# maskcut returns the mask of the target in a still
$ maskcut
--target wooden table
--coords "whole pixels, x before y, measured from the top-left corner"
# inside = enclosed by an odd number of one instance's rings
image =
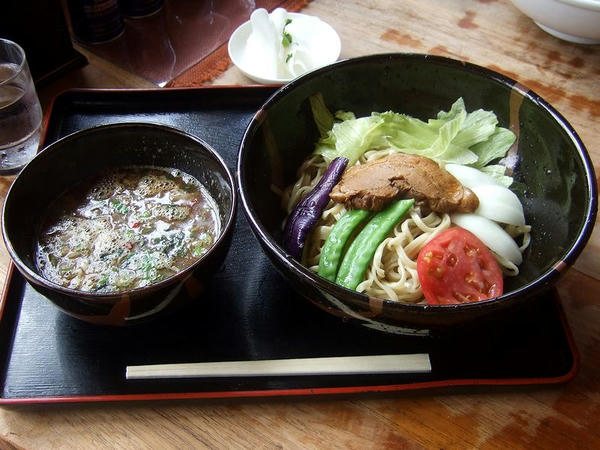
[[[300,398],[265,400],[217,401],[55,406],[0,408],[0,448],[282,448],[540,448],[600,448],[600,258],[600,234],[597,230],[576,264],[557,284],[581,359],[581,370],[567,385],[450,391],[427,391],[379,396]],[[303,11],[325,19],[341,34],[342,58],[384,52],[414,52],[444,55],[489,67],[515,79],[544,97],[569,120],[582,138],[594,162],[596,172],[600,174],[600,46],[581,46],[559,41],[540,30],[506,0],[404,0],[376,0],[356,1],[315,0]],[[136,87],[135,81],[92,65],[68,74],[40,93],[45,106],[54,93],[69,87]],[[231,67],[213,84],[251,84],[236,69]],[[4,279],[10,262],[3,245],[0,251],[0,279]],[[2,199],[11,180],[3,179],[1,186]]]

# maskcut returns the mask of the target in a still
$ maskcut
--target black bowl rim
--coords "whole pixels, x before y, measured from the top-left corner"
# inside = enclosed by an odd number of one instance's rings
[[[432,63],[456,68],[469,72],[518,91],[520,95],[530,100],[552,117],[563,129],[575,146],[585,170],[588,196],[585,215],[586,219],[574,241],[566,252],[547,270],[536,279],[529,283],[501,296],[478,302],[448,305],[415,304],[382,299],[384,306],[406,312],[435,314],[443,310],[445,314],[462,314],[468,310],[479,310],[488,306],[512,303],[530,296],[552,285],[577,258],[587,243],[594,227],[598,204],[593,163],[582,141],[570,123],[553,107],[540,96],[525,86],[510,78],[497,72],[479,65],[442,56],[417,53],[381,53],[341,60],[303,75],[283,86],[271,95],[253,117],[246,129],[239,147],[237,167],[237,181],[242,207],[252,229],[274,257],[288,269],[305,280],[313,283],[322,291],[345,299],[349,303],[358,304],[368,308],[370,296],[340,286],[315,274],[297,261],[278,244],[258,220],[255,212],[245,194],[247,182],[243,169],[246,158],[245,145],[262,123],[268,109],[274,105],[279,99],[306,81],[342,67],[370,62],[402,63],[403,61]]]
[[[221,156],[206,142],[202,139],[178,128],[157,123],[147,122],[121,122],[94,126],[70,133],[41,149],[38,153],[21,171],[8,190],[2,209],[2,233],[5,245],[13,262],[22,274],[32,282],[68,296],[83,298],[89,301],[118,301],[125,295],[135,296],[142,294],[149,294],[170,285],[190,273],[214,252],[227,238],[234,226],[238,200],[237,188],[234,177]],[[226,223],[222,226],[220,235],[207,252],[191,265],[176,274],[157,282],[144,287],[110,293],[98,293],[66,288],[48,280],[29,268],[21,259],[13,247],[5,226],[5,216],[6,206],[9,202],[13,189],[19,189],[21,175],[29,170],[30,166],[43,163],[50,153],[55,153],[75,139],[85,139],[90,135],[106,132],[118,128],[151,129],[172,134],[177,134],[197,144],[209,154],[221,167],[226,175],[227,182],[231,189],[231,207],[228,213]]]

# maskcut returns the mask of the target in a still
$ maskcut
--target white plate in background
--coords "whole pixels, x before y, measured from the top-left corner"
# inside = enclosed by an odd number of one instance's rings
[[[252,32],[252,25],[249,20],[241,25],[234,31],[229,40],[228,46],[228,50],[230,58],[236,67],[245,75],[252,80],[262,84],[284,84],[301,75],[293,76],[286,78],[274,78],[260,72],[256,66],[252,67],[245,63],[244,53],[248,39]],[[321,64],[311,70],[333,63],[338,59],[341,49],[341,42],[338,34],[330,25],[320,19],[314,22],[319,28],[313,31],[321,35],[320,44],[318,48]],[[316,17],[298,13],[287,13],[288,17],[292,20],[306,18],[314,18]]]

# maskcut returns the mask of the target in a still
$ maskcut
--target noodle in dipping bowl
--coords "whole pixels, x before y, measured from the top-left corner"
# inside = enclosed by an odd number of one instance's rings
[[[204,285],[212,274],[219,269],[228,251],[235,217],[236,195],[233,178],[221,157],[203,141],[182,131],[162,125],[135,123],[98,126],[71,134],[49,145],[34,158],[15,180],[7,196],[3,212],[2,231],[10,256],[18,269],[32,286],[66,313],[88,322],[111,325],[127,325],[150,320],[189,302],[200,301]]]
[[[269,258],[301,295],[328,312],[387,332],[412,333],[454,326],[488,314],[511,310],[548,289],[581,252],[591,233],[598,206],[594,170],[584,145],[567,121],[540,97],[500,74],[475,65],[436,56],[412,54],[386,54],[346,60],[312,72],[288,84],[273,95],[251,121],[241,143],[238,164],[240,194],[245,214]],[[446,249],[458,246],[463,255],[457,260]],[[456,274],[448,283],[446,273]],[[445,266],[436,265],[443,257]]]

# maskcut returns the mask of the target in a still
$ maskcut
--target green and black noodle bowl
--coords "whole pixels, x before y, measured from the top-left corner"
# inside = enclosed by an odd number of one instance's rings
[[[236,210],[237,196],[233,177],[221,157],[203,141],[182,131],[161,125],[138,123],[120,123],[86,129],[67,136],[46,147],[26,166],[13,183],[7,195],[3,211],[2,232],[9,253],[18,270],[35,289],[68,314],[88,322],[110,325],[126,325],[147,321],[191,302],[200,301],[206,280],[222,265],[230,245]],[[220,228],[211,247],[191,265],[175,274],[146,286],[113,293],[102,293],[66,288],[43,277],[36,262],[36,247],[42,223],[49,205],[63,193],[83,180],[109,169],[133,166],[171,168],[192,176],[201,183],[218,206]]]
[[[550,287],[582,251],[594,226],[597,209],[597,191],[593,167],[585,147],[572,127],[556,110],[537,95],[515,81],[493,71],[471,64],[442,57],[416,54],[381,54],[342,61],[303,76],[283,87],[267,100],[251,121],[241,143],[238,161],[238,182],[243,209],[264,250],[275,266],[300,294],[330,313],[390,332],[406,332],[451,326],[521,305]],[[287,253],[282,245],[282,226],[285,216],[277,191],[295,182],[297,168],[313,150],[319,134],[313,119],[308,97],[321,92],[330,111],[351,111],[358,117],[391,110],[425,120],[450,107],[461,96],[470,112],[478,109],[491,110],[497,115],[500,126],[510,129],[518,136],[505,161],[512,171],[514,182],[511,187],[523,204],[526,220],[532,227],[531,242],[525,253],[518,277],[505,277],[504,295],[481,302],[450,305],[410,304],[375,298],[343,288],[315,274]]]

